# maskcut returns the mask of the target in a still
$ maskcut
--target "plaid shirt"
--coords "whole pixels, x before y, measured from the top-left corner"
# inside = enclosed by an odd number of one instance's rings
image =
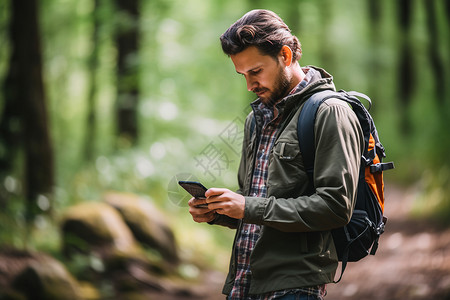
[[[260,295],[248,295],[251,279],[250,260],[250,256],[259,237],[260,229],[259,225],[244,223],[236,243],[235,251],[237,263],[237,271],[234,285],[231,292],[228,297],[229,300],[245,299],[250,300],[271,300],[289,293],[296,293],[301,292],[319,297],[323,297],[325,293],[325,285],[320,286],[313,288],[305,288],[299,289],[278,291]],[[256,197],[266,197],[267,193],[266,183],[268,172],[269,153],[275,141],[279,129],[282,118],[282,114],[275,113],[276,107],[268,107],[261,103],[255,108],[262,113],[263,119],[263,126],[257,153],[251,189],[250,190],[250,195]],[[292,90],[290,94],[297,93],[307,86],[315,71],[312,69],[304,69],[306,75],[304,79]],[[279,105],[284,105],[284,100],[280,100]]]

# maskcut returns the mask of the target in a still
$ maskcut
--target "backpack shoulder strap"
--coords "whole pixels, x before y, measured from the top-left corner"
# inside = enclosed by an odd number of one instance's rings
[[[312,190],[314,185],[313,176],[314,171],[315,149],[314,124],[315,124],[316,114],[319,107],[325,100],[336,96],[337,92],[330,90],[326,90],[314,94],[305,102],[301,111],[298,117],[297,132],[298,140],[303,162],[311,184]]]
[[[314,172],[315,150],[315,139],[314,128],[317,111],[321,104],[328,99],[333,98],[343,99],[342,95],[337,92],[330,90],[319,92],[311,96],[305,103],[298,117],[297,132],[299,145],[305,169],[307,173],[310,183],[310,189],[309,194],[313,194],[315,190],[314,185]],[[349,248],[344,250],[344,256],[342,261],[341,274],[338,280],[333,282],[335,283],[339,282],[342,277],[348,261]]]
[[[370,134],[373,132],[377,145],[379,145],[381,157],[385,157],[384,150],[379,142],[375,127],[368,111],[357,97],[365,98],[371,107],[371,101],[369,97],[361,93],[355,92],[348,92],[341,90],[337,92],[330,90],[324,90],[326,91],[319,92],[310,97],[305,103],[303,109],[299,115],[297,131],[298,139],[306,171],[310,179],[312,179],[311,175],[313,174],[315,153],[314,132],[314,127],[317,110],[320,105],[329,98],[336,98],[345,101],[351,106],[357,117],[362,128],[365,139],[364,157],[366,164],[370,164],[375,155],[375,150],[371,153],[367,153],[367,146],[368,148]]]

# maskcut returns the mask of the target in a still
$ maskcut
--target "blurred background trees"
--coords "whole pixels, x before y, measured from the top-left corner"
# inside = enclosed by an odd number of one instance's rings
[[[447,126],[450,115],[449,77],[450,65],[450,0],[359,1],[305,0],[298,1],[240,0],[213,1],[187,0],[116,1],[98,0],[18,1],[0,1],[0,228],[0,244],[24,247],[26,240],[31,247],[53,251],[59,244],[54,222],[65,208],[75,203],[98,200],[105,191],[115,190],[146,195],[161,207],[179,218],[180,223],[189,224],[189,216],[178,200],[181,196],[173,185],[175,178],[195,176],[208,186],[237,187],[235,175],[239,159],[239,142],[244,119],[253,96],[246,91],[244,82],[237,76],[229,59],[222,53],[218,39],[228,26],[250,9],[263,8],[274,10],[288,23],[303,45],[302,65],[318,65],[333,74],[338,89],[357,90],[372,96],[374,117],[389,159],[396,161],[396,170],[386,175],[388,182],[419,187],[417,201],[422,213],[448,221],[450,213],[450,140]],[[213,238],[232,237],[226,231]]]
[[[23,213],[28,221],[33,219],[37,213],[49,210],[54,181],[54,157],[48,122],[47,104],[43,76],[43,68],[39,14],[40,8],[37,1],[15,1],[11,3],[9,25],[10,57],[2,89],[4,102],[0,124],[0,136],[2,151],[0,155],[1,176],[4,181],[20,167],[20,181],[23,188],[20,197],[24,205]],[[3,208],[11,205],[7,196],[0,199]]]
[[[117,101],[116,105],[117,123],[117,133],[118,137],[128,140],[132,145],[136,144],[138,136],[138,126],[137,122],[138,116],[139,82],[139,68],[140,64],[139,59],[139,0],[126,1],[116,0],[118,18],[117,29],[115,34],[117,54],[117,78],[116,82],[117,90]]]

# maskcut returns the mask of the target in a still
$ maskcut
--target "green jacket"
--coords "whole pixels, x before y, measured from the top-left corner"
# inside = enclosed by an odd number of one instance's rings
[[[362,132],[356,116],[347,103],[337,99],[329,99],[319,107],[315,124],[315,136],[316,150],[314,172],[315,193],[306,197],[310,184],[304,168],[297,137],[297,120],[303,104],[312,94],[325,89],[334,89],[332,77],[322,69],[314,68],[319,72],[308,86],[299,93],[287,96],[285,102],[277,108],[283,116],[282,127],[271,151],[269,158],[267,185],[267,198],[248,196],[252,179],[258,136],[262,126],[257,114],[255,130],[250,129],[254,112],[250,113],[246,120],[242,154],[238,175],[240,189],[237,191],[246,197],[244,220],[237,220],[219,214],[212,223],[237,229],[239,234],[243,222],[261,225],[260,237],[251,255],[250,261],[252,274],[250,294],[261,294],[272,291],[312,286],[332,282],[337,268],[337,256],[330,230],[344,225],[349,222],[353,210],[356,194],[357,182],[364,142]],[[235,259],[233,250],[228,276],[223,290],[223,294],[229,294],[233,285],[236,269]]]

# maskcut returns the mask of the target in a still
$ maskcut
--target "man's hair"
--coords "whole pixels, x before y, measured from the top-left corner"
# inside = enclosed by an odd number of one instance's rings
[[[225,33],[220,38],[223,51],[229,56],[239,53],[251,46],[255,46],[265,55],[269,55],[275,58],[279,53],[284,44],[291,49],[293,53],[292,61],[300,59],[302,54],[301,45],[297,37],[292,34],[289,28],[278,15],[271,11],[267,10],[252,10],[246,14],[227,29]]]

